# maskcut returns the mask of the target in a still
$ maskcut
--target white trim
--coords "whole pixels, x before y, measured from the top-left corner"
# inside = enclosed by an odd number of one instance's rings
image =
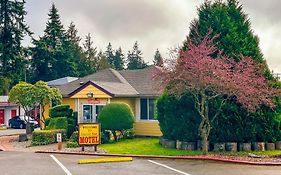
[[[77,111],[77,115],[78,119],[77,120],[78,124],[81,123],[80,109],[80,102],[79,98],[75,99],[77,100],[77,110],[76,108]]]
[[[136,117],[136,121],[140,121],[140,98],[136,98],[135,103],[135,112],[136,116],[134,117]]]

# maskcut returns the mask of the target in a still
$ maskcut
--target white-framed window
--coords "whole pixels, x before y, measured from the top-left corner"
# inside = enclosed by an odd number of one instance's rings
[[[100,113],[100,112],[102,109],[106,104],[83,104],[83,114],[82,112],[83,119],[83,123],[93,123],[98,122],[98,116]]]
[[[83,115],[82,113],[83,119],[83,123],[92,123],[93,121],[93,105],[91,104],[83,104]]]
[[[155,102],[156,100],[152,98],[141,98],[140,101],[140,120],[156,120],[155,111],[156,110],[155,107]]]

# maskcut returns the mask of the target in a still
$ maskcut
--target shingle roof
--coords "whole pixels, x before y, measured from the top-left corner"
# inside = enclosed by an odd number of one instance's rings
[[[98,72],[78,79],[69,83],[62,85],[55,85],[55,87],[59,88],[63,96],[67,97],[68,96],[86,83],[91,82],[117,97],[126,97],[131,96],[129,97],[144,96],[159,96],[161,92],[155,88],[156,86],[156,81],[152,79],[153,73],[157,69],[154,65],[144,69],[136,70],[127,70],[117,71],[113,69],[106,69]]]
[[[48,85],[52,86],[56,86],[63,85],[69,83],[78,79],[77,77],[64,77],[59,79],[58,79],[47,82],[48,84]]]

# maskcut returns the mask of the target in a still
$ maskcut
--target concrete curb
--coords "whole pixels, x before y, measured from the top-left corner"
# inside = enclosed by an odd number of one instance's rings
[[[138,158],[151,159],[175,159],[190,160],[194,160],[213,161],[217,161],[226,163],[241,164],[253,165],[266,166],[281,166],[281,163],[271,162],[256,162],[250,161],[236,160],[220,158],[216,158],[201,156],[160,156],[140,155],[131,155],[117,154],[97,153],[93,153],[83,152],[85,153],[77,152],[68,152],[50,151],[37,151],[34,153],[38,153],[57,154],[76,155],[96,156],[107,156],[130,157]]]

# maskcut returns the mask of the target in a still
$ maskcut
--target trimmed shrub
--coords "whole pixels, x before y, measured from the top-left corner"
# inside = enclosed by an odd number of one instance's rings
[[[60,105],[56,106],[50,109],[49,111],[49,115],[51,118],[60,117],[71,117],[73,112],[73,111],[70,107],[69,105]]]
[[[110,131],[106,130],[105,130],[101,132],[101,142],[102,144],[110,142],[110,137],[111,135]]]
[[[67,132],[68,126],[68,122],[66,117],[58,117],[56,118],[51,118],[51,119],[47,128],[47,130],[61,129],[65,129]]]
[[[53,143],[56,143],[56,134],[58,133],[62,133],[62,140],[65,141],[66,139],[66,131],[64,130],[37,130],[39,131],[34,131],[32,134],[32,145],[34,146],[41,145],[45,145]]]
[[[133,128],[134,117],[131,108],[125,103],[111,103],[107,105],[102,108],[99,118],[99,122],[101,123],[102,129],[111,131],[113,135],[115,140],[117,140],[116,130],[117,131],[119,131],[123,133],[125,130]]]

